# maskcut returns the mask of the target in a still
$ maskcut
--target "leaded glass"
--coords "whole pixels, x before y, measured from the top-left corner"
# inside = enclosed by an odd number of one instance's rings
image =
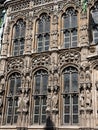
[[[34,82],[35,80],[34,87],[35,85],[34,95],[35,99],[34,97],[34,108],[33,119],[33,123],[36,124],[42,124],[46,122],[46,107],[47,93],[48,76],[48,75],[47,71],[43,70],[40,70],[36,72],[34,76]]]
[[[63,31],[64,33],[64,48],[76,47],[77,45],[77,39],[78,41],[77,36],[77,24],[78,26],[77,21],[77,12],[72,8],[68,8],[63,16],[64,23],[63,21],[64,25]]]
[[[37,39],[37,50],[38,52],[47,51],[49,50],[50,38],[50,17],[45,13],[41,15],[39,20],[38,21],[38,29],[37,36],[38,34]]]
[[[68,67],[64,69],[63,74],[63,86],[64,84],[63,89],[63,124],[68,124],[72,125],[73,124],[78,123],[78,72],[76,68],[72,67]]]
[[[18,103],[17,99],[18,95],[18,89],[21,85],[21,79],[20,74],[16,73],[12,74],[9,78],[9,84],[8,82],[9,87],[9,91],[7,93],[8,98],[7,103],[7,111],[6,115],[7,115],[6,121],[9,125],[10,122],[11,125],[15,123],[17,123],[18,116],[17,111],[18,105],[17,101]]]
[[[26,29],[25,21],[24,23],[22,19],[19,19],[14,26],[13,31],[13,40],[12,38],[13,46],[13,50],[12,51],[14,56],[21,55],[23,55],[24,48],[25,38],[25,27]]]

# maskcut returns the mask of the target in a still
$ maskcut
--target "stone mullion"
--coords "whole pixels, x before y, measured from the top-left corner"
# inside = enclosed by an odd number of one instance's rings
[[[54,4],[54,10],[53,15],[51,21],[51,48],[52,50],[57,49],[58,49],[58,6],[56,1]]]
[[[32,31],[33,33],[32,26],[33,26],[32,19],[28,18],[28,20],[26,22],[26,34],[25,47],[25,54],[30,54],[32,50],[31,51],[32,41]]]
[[[37,18],[33,18],[33,39],[32,48],[32,52],[37,52],[37,34],[36,36],[38,28]]]
[[[2,113],[2,117],[1,124],[4,125],[6,124],[7,113],[6,112],[8,107],[7,106],[7,100],[8,100],[7,96],[8,92],[7,94],[9,85],[7,79],[4,84],[5,89],[4,90],[5,94],[4,92],[3,106]],[[7,86],[7,87],[6,88],[6,86]]]

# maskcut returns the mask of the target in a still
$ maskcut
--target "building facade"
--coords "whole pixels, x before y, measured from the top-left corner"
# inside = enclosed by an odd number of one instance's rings
[[[6,0],[2,6],[6,11],[6,17],[4,25],[2,41],[2,45],[0,63],[0,130],[68,130],[76,130],[80,129],[87,130],[93,130],[98,129],[98,0],[40,0]]]

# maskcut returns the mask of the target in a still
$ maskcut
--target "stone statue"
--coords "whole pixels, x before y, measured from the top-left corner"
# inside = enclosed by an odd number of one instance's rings
[[[27,93],[23,94],[22,93],[18,100],[18,112],[28,112],[28,105],[29,99]]]
[[[88,70],[86,70],[86,81],[90,81],[91,80],[90,71]]]
[[[90,90],[87,89],[86,92],[86,107],[91,107],[92,98]]]
[[[46,101],[47,105],[46,103],[47,106],[46,111],[49,112],[51,111],[51,95],[49,94],[47,98],[47,103]]]
[[[80,102],[80,106],[83,107],[84,107],[84,90],[82,90],[80,94],[79,100]]]
[[[53,111],[57,112],[58,110],[58,96],[57,92],[54,91],[52,99],[52,111]]]

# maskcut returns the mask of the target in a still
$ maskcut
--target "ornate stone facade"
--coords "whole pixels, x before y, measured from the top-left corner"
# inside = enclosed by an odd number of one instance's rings
[[[98,129],[98,40],[96,44],[92,43],[90,39],[92,39],[91,35],[92,31],[90,26],[91,11],[95,5],[97,6],[98,0],[88,0],[86,4],[87,4],[87,8],[84,13],[81,0],[9,0],[5,2],[4,6],[6,10],[6,20],[4,28],[2,46],[0,64],[0,130],[42,130],[58,130],[68,130],[72,129],[74,130],[78,129],[85,130],[93,130]],[[22,19],[26,25],[25,34],[25,39],[21,38],[14,39],[15,32],[13,30],[18,20]],[[77,13],[78,19],[78,26],[72,27],[72,29],[64,27],[64,20],[68,16],[66,12],[68,8],[70,16],[74,14],[74,17]],[[46,23],[50,22],[50,30],[41,32],[38,29],[39,20],[43,13],[44,20],[46,20],[46,14],[50,16],[48,20],[51,20]],[[14,48],[14,42],[15,42],[20,40],[21,47],[23,39],[25,44],[23,49],[23,53],[18,55],[13,55],[13,49],[18,49]],[[71,46],[64,47],[63,42],[67,43],[66,36],[70,39],[70,43],[76,36],[75,31],[77,31],[77,46]],[[38,51],[37,43],[41,44],[40,36],[42,36],[44,40],[41,43],[45,43],[42,51]],[[46,45],[46,41],[50,41],[49,48],[45,50]],[[46,79],[43,81],[44,77],[48,75],[48,83]],[[70,90],[67,87],[71,86],[75,90]],[[72,78],[76,78],[78,74],[77,80],[71,81]],[[45,41],[46,36],[49,36],[50,39]],[[42,120],[42,118],[46,115],[45,121]],[[75,86],[78,86],[78,90],[76,90]],[[67,35],[70,31],[71,36]],[[70,12],[74,9],[74,12]],[[75,96],[76,100],[73,100]],[[22,28],[23,24],[20,27]]]

